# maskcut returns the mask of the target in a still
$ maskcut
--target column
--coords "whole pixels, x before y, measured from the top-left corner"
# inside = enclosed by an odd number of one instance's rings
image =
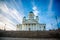
[[[26,31],[27,29],[27,23],[26,25]]]
[[[34,29],[34,24],[32,25],[33,27],[33,31]]]
[[[26,27],[27,29],[27,24],[25,24],[25,28],[26,32],[27,30]]]
[[[28,30],[29,25],[27,23],[27,32]]]
[[[26,25],[25,23],[24,30],[25,32],[26,29]]]
[[[32,32],[33,30],[33,24],[31,24]]]
[[[28,24],[29,25],[28,28],[28,32],[29,30],[30,24]]]
[[[25,29],[26,31],[27,29],[27,23]]]
[[[34,24],[34,32],[36,29],[36,24]]]
[[[28,23],[26,26],[26,30],[28,31]]]
[[[36,25],[36,31],[37,29],[37,23]]]
[[[30,32],[32,29],[32,24],[30,24]]]
[[[40,32],[41,30],[41,26],[39,26],[40,28]]]
[[[36,25],[36,31],[37,29],[37,23]]]
[[[36,26],[38,31],[39,26],[38,28],[38,24]]]

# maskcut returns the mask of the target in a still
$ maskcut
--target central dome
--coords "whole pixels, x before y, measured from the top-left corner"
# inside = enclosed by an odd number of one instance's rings
[[[34,13],[32,11],[28,13],[30,14],[28,15],[29,19],[34,19]]]
[[[31,10],[29,13],[33,13]]]

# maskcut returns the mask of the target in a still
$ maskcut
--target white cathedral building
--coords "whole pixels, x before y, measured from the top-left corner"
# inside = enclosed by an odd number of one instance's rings
[[[32,11],[30,13],[29,11],[28,18],[24,17],[23,16],[22,24],[18,24],[17,26],[17,30],[22,31],[42,31],[46,29],[46,24],[41,24],[39,23],[39,19],[37,15],[36,17]]]

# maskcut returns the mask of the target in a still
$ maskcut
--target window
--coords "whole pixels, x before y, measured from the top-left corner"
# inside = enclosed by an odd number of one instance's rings
[[[45,30],[45,25],[44,28]]]

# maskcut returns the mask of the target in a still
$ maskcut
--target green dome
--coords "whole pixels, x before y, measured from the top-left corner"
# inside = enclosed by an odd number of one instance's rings
[[[33,13],[31,10],[29,13]]]

